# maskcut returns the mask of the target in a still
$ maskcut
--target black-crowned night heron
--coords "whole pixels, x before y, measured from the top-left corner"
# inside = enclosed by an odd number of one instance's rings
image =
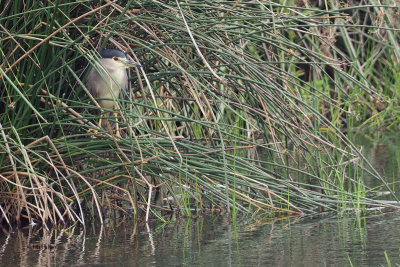
[[[100,106],[105,109],[114,109],[118,106],[115,100],[119,98],[121,89],[126,90],[128,86],[128,77],[126,69],[132,67],[140,67],[141,65],[131,60],[127,59],[124,53],[118,50],[112,49],[105,49],[100,52],[100,59],[91,70],[87,79],[87,88],[94,98],[100,98],[97,101]],[[99,122],[99,129],[102,124],[102,118],[104,115],[104,110],[102,110]],[[118,121],[116,122],[116,133],[119,137]],[[118,114],[114,113],[115,117]]]

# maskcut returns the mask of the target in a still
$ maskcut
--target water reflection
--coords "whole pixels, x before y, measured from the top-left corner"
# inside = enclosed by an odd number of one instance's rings
[[[195,220],[176,218],[173,223],[165,224],[160,223],[146,224],[134,226],[126,222],[119,225],[110,225],[106,227],[92,226],[85,229],[79,226],[68,229],[56,229],[46,230],[41,228],[29,227],[24,229],[9,231],[3,228],[0,238],[0,260],[2,266],[82,266],[86,265],[107,266],[111,265],[120,266],[269,266],[351,266],[370,266],[387,265],[385,258],[385,251],[394,267],[400,260],[400,217],[396,214],[388,214],[357,219],[353,218],[288,218],[281,220],[252,223],[244,222],[232,223],[231,219],[223,216],[207,217]]]
[[[400,146],[400,140],[397,133],[382,135],[379,131],[371,134],[360,132],[352,138],[356,144],[360,147],[363,152],[363,154],[379,173],[388,182],[396,193],[400,189],[400,185],[397,181],[399,172]],[[372,187],[381,185],[381,181],[377,181],[366,172],[363,176],[364,181],[370,186]]]

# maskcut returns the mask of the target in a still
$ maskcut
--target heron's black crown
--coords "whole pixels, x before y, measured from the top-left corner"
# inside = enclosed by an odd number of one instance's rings
[[[100,52],[100,56],[103,58],[110,58],[117,57],[124,58],[126,57],[124,53],[122,51],[114,49],[105,49]]]

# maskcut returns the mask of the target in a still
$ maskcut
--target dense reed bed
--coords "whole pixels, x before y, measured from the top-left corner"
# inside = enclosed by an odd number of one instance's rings
[[[397,201],[396,194],[345,134],[358,126],[393,126],[398,109],[393,100],[399,92],[399,15],[396,7],[373,5],[342,5],[334,1],[324,1],[312,7],[307,0],[281,3],[262,1],[144,1],[78,1],[74,2],[4,1],[0,3],[0,214],[2,222],[11,224],[37,222],[49,225],[64,222],[86,222],[94,218],[102,223],[105,217],[129,215],[136,219],[165,219],[164,215],[176,211],[191,216],[207,212],[230,211],[235,217],[238,213],[262,216],[298,215],[326,211],[360,211],[369,208],[395,208],[399,204],[370,197],[379,192],[387,192]],[[112,115],[109,120],[112,127],[118,118],[123,137],[116,137],[111,127],[99,130],[98,134],[88,133],[89,128],[95,128],[100,112],[85,86],[87,74],[97,56],[94,52],[106,47],[120,49],[144,66],[130,72],[130,87],[117,102],[119,109],[117,118]],[[362,177],[366,174],[375,178],[373,184],[366,184]]]

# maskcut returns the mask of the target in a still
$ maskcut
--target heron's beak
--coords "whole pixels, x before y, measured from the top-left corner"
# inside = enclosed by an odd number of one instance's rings
[[[124,58],[126,59],[121,59],[121,61],[125,66],[125,67],[129,68],[130,67],[139,67],[137,68],[143,67],[138,63],[137,62]]]

